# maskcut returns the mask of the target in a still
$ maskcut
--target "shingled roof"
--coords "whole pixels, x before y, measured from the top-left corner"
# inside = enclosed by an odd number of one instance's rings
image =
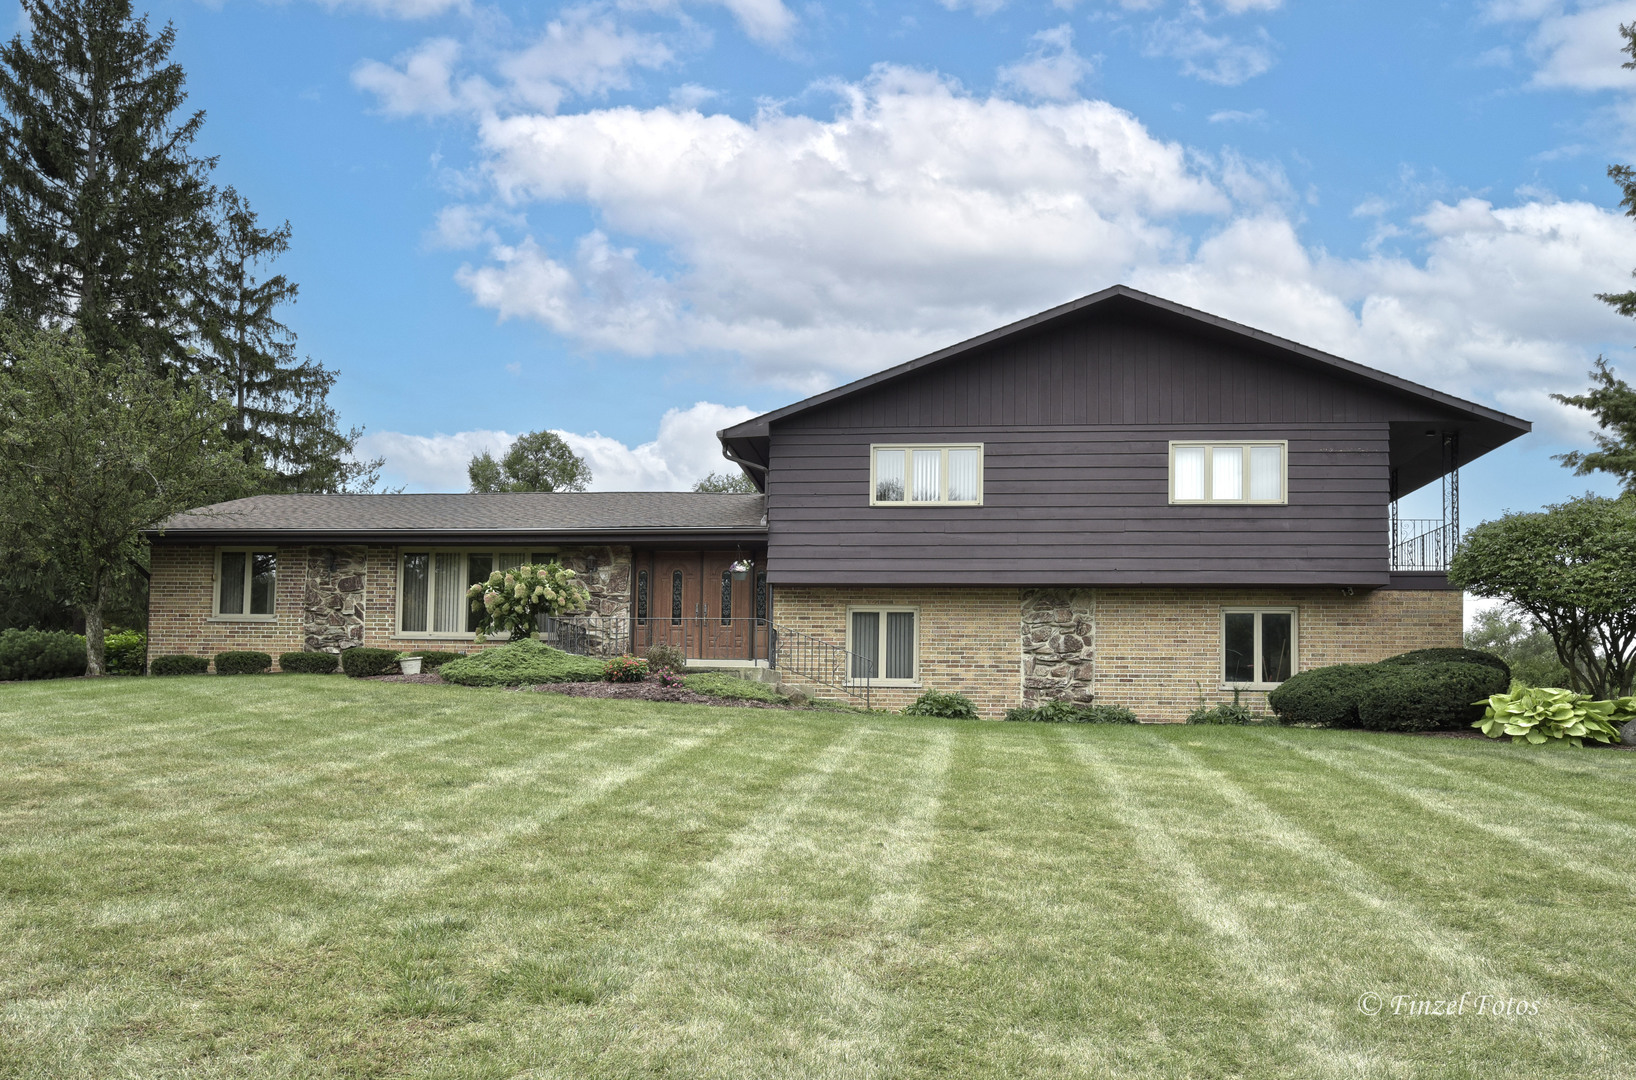
[[[207,506],[176,515],[149,535],[158,540],[289,540],[302,539],[405,542],[531,541],[540,539],[609,542],[645,537],[765,536],[763,495],[674,492],[586,492],[558,493],[303,495],[263,495]]]

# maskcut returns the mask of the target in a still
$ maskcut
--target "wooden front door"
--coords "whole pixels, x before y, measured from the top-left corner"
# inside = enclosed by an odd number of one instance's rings
[[[659,552],[646,559],[638,558],[638,590],[645,570],[647,591],[646,618],[642,617],[640,601],[636,639],[642,648],[663,643],[681,650],[689,659],[763,659],[765,653],[752,650],[766,634],[757,630],[755,603],[755,573],[748,573],[741,581],[732,577],[731,564],[743,556],[734,551]]]

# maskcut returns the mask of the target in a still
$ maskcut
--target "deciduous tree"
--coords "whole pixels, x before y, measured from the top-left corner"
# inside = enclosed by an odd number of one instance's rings
[[[518,492],[585,491],[592,479],[592,472],[584,460],[573,452],[560,436],[547,429],[519,436],[498,463],[487,449],[472,459],[467,467],[472,492],[514,491]]]

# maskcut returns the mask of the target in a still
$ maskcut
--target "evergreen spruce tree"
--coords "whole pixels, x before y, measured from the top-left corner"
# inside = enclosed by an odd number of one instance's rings
[[[91,356],[100,364],[135,350],[157,369],[185,367],[192,327],[188,309],[198,294],[212,231],[209,174],[215,159],[194,157],[190,148],[203,122],[203,113],[180,114],[185,98],[183,69],[169,60],[175,29],[151,33],[146,18],[134,18],[129,0],[20,0],[29,29],[0,48],[0,308],[20,324],[62,328],[77,323]]]
[[[295,301],[299,287],[282,274],[259,278],[260,270],[288,249],[291,230],[288,221],[271,230],[262,228],[247,201],[231,186],[218,198],[217,244],[209,265],[209,285],[201,302],[198,318],[203,348],[200,360],[235,407],[228,433],[246,463],[264,468],[264,490],[303,492],[367,491],[376,487],[382,460],[355,461],[352,454],[362,429],[341,430],[327,396],[337,375],[311,359],[297,361],[295,335],[278,317],[279,308]]]

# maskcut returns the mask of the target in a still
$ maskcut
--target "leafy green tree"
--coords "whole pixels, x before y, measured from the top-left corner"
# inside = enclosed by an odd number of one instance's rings
[[[1636,672],[1636,498],[1611,499],[1588,495],[1532,513],[1512,513],[1477,526],[1467,534],[1451,562],[1448,578],[1453,585],[1481,597],[1500,599],[1527,616],[1548,634],[1573,690],[1600,698],[1629,695]]]
[[[472,458],[468,465],[468,476],[473,492],[513,491],[518,492],[585,491],[592,479],[592,472],[583,459],[574,453],[562,438],[548,429],[519,436],[499,462],[486,450]]]
[[[210,171],[215,159],[195,157],[190,150],[203,122],[203,112],[178,115],[185,101],[183,70],[169,59],[175,36],[173,26],[151,34],[146,18],[134,18],[129,0],[21,0],[29,37],[16,36],[0,50],[0,306],[16,322],[46,327],[80,326],[86,349],[101,364],[135,351],[153,364],[186,367],[193,329],[189,310],[201,289],[205,257],[212,239]]]
[[[355,461],[354,450],[362,428],[342,431],[327,396],[337,376],[313,360],[297,360],[295,335],[279,318],[279,310],[296,299],[299,287],[282,274],[259,277],[260,269],[288,250],[291,231],[288,221],[271,230],[263,229],[247,201],[231,186],[218,199],[217,243],[210,262],[210,284],[199,309],[200,332],[205,347],[200,362],[215,376],[232,400],[235,412],[227,432],[247,463],[264,466],[272,490],[298,492],[368,491],[378,484],[382,459]]]
[[[1567,671],[1557,656],[1555,645],[1548,633],[1526,616],[1519,617],[1502,606],[1485,609],[1478,613],[1474,626],[1464,636],[1466,647],[1492,653],[1504,660],[1510,668],[1514,678],[1531,687],[1565,687],[1570,680]]]
[[[757,489],[751,480],[743,473],[712,472],[694,484],[692,490],[696,492],[721,493],[738,493],[755,494]]]
[[[103,675],[105,610],[111,589],[144,552],[143,530],[159,525],[176,512],[205,503],[214,492],[255,482],[222,434],[232,415],[230,402],[214,399],[202,386],[155,374],[141,357],[115,355],[95,365],[82,334],[0,326],[0,530],[10,551],[36,566],[54,566],[65,577],[68,594],[84,613],[89,675]]]

